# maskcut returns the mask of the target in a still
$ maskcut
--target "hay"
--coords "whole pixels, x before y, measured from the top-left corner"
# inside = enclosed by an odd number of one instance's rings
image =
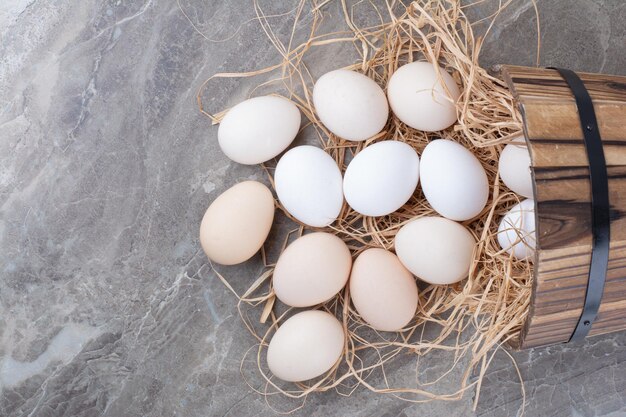
[[[501,185],[497,172],[497,160],[503,144],[521,132],[521,121],[508,88],[477,64],[483,40],[474,36],[472,24],[466,16],[466,7],[454,2],[419,0],[407,6],[390,0],[381,10],[372,5],[381,22],[368,27],[359,27],[352,18],[353,10],[342,0],[342,9],[349,31],[318,34],[323,17],[322,10],[328,1],[309,3],[302,0],[292,14],[294,18],[292,36],[285,46],[274,33],[269,18],[255,1],[256,19],[282,58],[276,65],[250,72],[216,74],[203,84],[198,94],[198,104],[201,112],[218,124],[225,112],[212,114],[203,109],[202,94],[213,79],[277,74],[277,77],[260,86],[272,86],[288,91],[287,97],[298,106],[307,121],[306,128],[314,131],[321,145],[336,161],[343,171],[354,154],[373,142],[392,139],[408,143],[420,153],[428,142],[437,137],[444,137],[461,143],[475,154],[486,170],[491,186],[490,200],[478,217],[464,223],[477,239],[475,258],[468,279],[451,286],[424,286],[420,292],[420,302],[414,319],[404,331],[396,333],[377,333],[368,327],[351,305],[348,286],[332,300],[317,307],[335,314],[343,324],[347,338],[343,358],[323,377],[306,383],[282,384],[267,374],[264,351],[276,327],[293,312],[276,302],[271,285],[272,270],[275,260],[269,262],[263,254],[267,267],[244,294],[238,295],[227,278],[214,271],[239,299],[239,311],[244,324],[257,339],[256,358],[258,371],[265,382],[261,389],[253,388],[268,398],[276,394],[303,400],[312,393],[334,390],[343,395],[348,395],[361,386],[374,392],[394,395],[407,401],[456,400],[471,388],[476,388],[478,400],[482,378],[496,350],[517,337],[527,314],[531,290],[532,264],[512,259],[500,249],[496,240],[497,223],[503,213],[519,201],[519,197]],[[317,119],[311,99],[313,78],[303,60],[312,49],[325,47],[337,43],[353,43],[360,52],[361,60],[345,68],[362,72],[383,86],[398,66],[417,59],[436,62],[452,74],[464,91],[457,105],[459,123],[438,134],[421,132],[407,127],[392,115],[385,128],[380,134],[364,143],[346,142],[334,136]],[[435,215],[419,190],[408,203],[395,213],[377,218],[365,217],[344,206],[337,221],[326,230],[342,238],[350,247],[355,257],[366,248],[377,247],[393,250],[393,238],[400,227],[416,217]],[[386,370],[399,356],[416,358],[415,385],[411,387],[394,386]],[[420,366],[438,351],[453,355],[449,368],[435,381],[419,382]],[[437,383],[460,366],[461,362],[469,364],[462,370],[458,389],[447,393],[434,389]],[[311,21],[309,38],[303,43],[293,47],[295,30],[306,14]],[[271,183],[274,162],[263,166]],[[497,12],[488,18],[492,22],[508,4],[500,3]],[[306,228],[300,227],[291,235],[301,235]],[[277,200],[276,205],[290,218]],[[293,236],[286,236],[283,247]],[[259,330],[259,322],[268,323]],[[242,373],[246,370],[244,357]]]

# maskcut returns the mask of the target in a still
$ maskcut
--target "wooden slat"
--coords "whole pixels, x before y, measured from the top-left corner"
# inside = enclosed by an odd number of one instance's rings
[[[513,93],[518,97],[545,98],[571,100],[572,96],[571,92],[565,81],[561,78],[555,70],[549,70],[541,68],[537,68],[514,66],[504,66],[505,73],[503,73],[505,80],[514,87]],[[610,75],[578,72],[578,75],[584,83],[591,97],[595,101],[602,100],[623,102],[626,91],[626,77]],[[526,102],[522,99],[517,100],[521,103]]]
[[[588,167],[533,167],[533,171],[536,190],[535,197],[537,208],[541,215],[539,219],[537,230],[541,237],[541,249],[551,249],[566,246],[577,246],[591,243],[591,211],[589,173]],[[626,241],[626,166],[612,166],[607,169],[609,179],[610,213],[612,223],[612,240],[617,241]]]
[[[527,348],[551,345],[567,341],[571,335],[571,331],[568,329],[575,327],[578,320],[579,315],[575,310],[562,313],[549,315],[534,315],[530,317],[523,336],[522,348]],[[609,333],[622,330],[626,330],[626,322],[624,318],[626,315],[626,301],[622,300],[611,303],[603,303],[600,308],[598,318],[590,332],[591,336]]]
[[[590,332],[591,336],[609,333],[622,330],[626,330],[626,322],[624,318],[626,315],[626,300],[620,300],[622,301],[611,303],[605,303],[601,306],[598,319]]]
[[[535,291],[544,296],[535,298],[534,305],[536,315],[547,315],[565,311],[575,310],[580,312],[582,308],[582,300],[580,294],[586,291],[591,250],[591,245],[572,248],[540,251],[536,268],[537,276]],[[614,302],[626,299],[626,245],[611,244],[611,250],[603,298],[603,302]]]
[[[532,347],[567,342],[572,334],[582,311],[587,285],[592,245],[590,188],[588,162],[575,101],[569,87],[556,71],[533,68],[503,66],[500,74],[511,89],[524,118],[524,128],[529,145],[535,189],[537,232],[537,247],[531,304],[528,319],[521,333],[520,348]],[[598,317],[591,330],[591,335],[626,329],[626,127],[626,77],[579,73],[593,100],[608,167],[611,214],[611,249],[602,305]]]
[[[577,109],[574,100],[569,103],[562,103],[546,100],[528,99],[524,104],[524,112],[528,121],[526,126],[529,137],[534,139],[542,146],[548,147],[547,152],[538,152],[538,157],[546,156],[537,160],[536,166],[547,164],[552,167],[555,161],[551,158],[563,158],[563,155],[552,155],[552,149],[565,147],[568,156],[574,157],[562,160],[570,166],[587,166],[587,160],[579,158],[585,154],[580,124],[572,124],[572,115],[577,117]],[[626,161],[626,151],[622,147],[626,139],[626,132],[624,132],[624,122],[626,118],[626,103],[611,103],[594,104],[600,129],[600,133],[607,148],[608,165],[624,165]],[[619,151],[617,155],[613,155],[611,151]]]

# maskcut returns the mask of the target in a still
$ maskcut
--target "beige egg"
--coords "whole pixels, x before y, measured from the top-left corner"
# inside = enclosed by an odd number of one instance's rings
[[[418,303],[418,289],[414,278],[393,253],[379,248],[372,248],[361,253],[354,262],[350,278],[350,293],[352,301],[356,309],[363,319],[375,329],[385,331],[396,331],[401,329],[409,323],[414,316]]]
[[[324,302],[336,295],[345,285],[349,277],[352,261],[350,251],[344,242],[338,237],[329,233],[319,232],[302,236],[289,245],[280,256],[276,265],[273,276],[273,287],[278,299],[289,306],[298,307],[308,307]]]
[[[326,312],[317,310],[311,310],[299,313],[286,320],[278,329],[270,341],[267,354],[267,360],[270,371],[281,380],[293,382],[308,380],[320,376],[332,368],[340,358],[344,347],[345,337],[342,325],[334,316]]]
[[[474,237],[463,225],[448,219],[440,217],[421,217],[406,224],[397,233],[395,239],[395,249],[398,257],[405,267],[421,280],[433,284],[450,284],[458,282],[468,276],[469,269],[473,260],[473,253],[476,242]]]
[[[228,189],[213,201],[205,213],[200,226],[200,240],[203,250],[211,261],[224,265],[233,265],[246,261],[259,251],[268,235],[273,221],[274,213],[274,201],[271,191],[264,185],[255,181],[244,181]]]

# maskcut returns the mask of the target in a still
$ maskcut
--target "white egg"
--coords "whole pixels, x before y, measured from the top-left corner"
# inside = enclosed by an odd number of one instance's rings
[[[498,168],[500,176],[505,185],[512,191],[527,198],[534,198],[532,174],[531,173],[531,161],[529,151],[523,137],[520,136],[513,139],[512,143],[507,144],[500,155]]]
[[[383,141],[367,147],[357,154],[349,164],[344,175],[343,189],[346,200],[353,209],[362,214],[369,216],[382,216],[394,212],[405,204],[413,194],[418,183],[419,175],[419,157],[415,150],[408,144],[397,141]]]
[[[489,196],[489,186],[486,173],[478,159],[468,150],[458,143],[444,139],[438,139],[429,143],[423,151],[420,164],[420,179],[423,193],[433,209],[443,216],[453,220],[462,221],[470,219],[478,215],[485,206]]]
[[[429,132],[443,130],[456,122],[457,118],[455,104],[460,95],[460,91],[452,76],[443,69],[439,67],[439,73],[445,84],[447,91],[439,79],[434,65],[427,62],[414,62],[402,66],[395,71],[388,82],[387,94],[392,111],[400,120],[409,126],[416,129]]]
[[[508,253],[521,260],[532,260],[535,252],[536,243],[535,220],[535,202],[531,199],[526,199],[512,207],[503,217],[499,225],[497,238],[500,247]]]
[[[294,139],[300,129],[301,116],[297,107],[290,101],[284,98],[276,96],[263,96],[249,99],[242,102],[232,108],[228,111],[219,125],[218,134],[218,141],[221,149],[231,160],[243,164],[249,165],[262,163],[275,157],[287,148]]]
[[[379,133],[384,127],[387,121],[389,113],[387,100],[383,91],[377,83],[365,75],[352,71],[342,69],[329,72],[320,77],[315,84],[313,92],[313,100],[316,111],[322,123],[333,133],[341,138],[353,141],[363,141]]]
[[[328,313],[317,310],[310,310],[296,314],[284,322],[278,329],[270,341],[267,353],[267,360],[269,368],[274,375],[280,379],[292,382],[308,380],[320,376],[332,368],[340,358],[343,351],[345,338],[342,325],[336,318]]]
[[[462,225],[446,218],[436,217],[421,217],[406,224],[397,233],[395,239],[395,250],[398,257],[405,267],[421,280],[435,285],[453,284],[467,277],[473,260],[473,253],[476,242],[472,234]]]
[[[313,146],[298,146],[290,150],[283,155],[276,166],[274,177],[275,189],[280,202],[289,213],[298,220],[307,225],[315,227],[322,227],[327,226],[334,222],[341,210],[343,202],[342,179],[341,173],[336,163],[331,156],[321,149]]]

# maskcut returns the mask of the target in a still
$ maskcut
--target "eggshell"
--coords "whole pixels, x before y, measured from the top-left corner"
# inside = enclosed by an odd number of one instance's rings
[[[384,331],[398,331],[408,324],[414,316],[418,303],[418,289],[414,278],[393,253],[380,248],[372,248],[366,250],[359,255],[354,263],[350,278],[350,295],[353,303],[360,316],[374,329]]]
[[[275,157],[287,148],[294,139],[300,129],[301,116],[297,107],[290,101],[284,98],[276,96],[263,96],[249,99],[242,102],[233,107],[228,111],[219,125],[218,134],[218,142],[223,152],[232,160],[241,164],[249,165],[262,163]]]
[[[333,315],[316,309],[299,313],[286,320],[278,329],[270,341],[267,354],[267,360],[270,371],[281,380],[293,382],[308,380],[320,376],[332,368],[340,358],[344,347],[345,337],[341,323]]]
[[[437,75],[434,64],[426,62],[412,62],[397,69],[390,78],[387,88],[387,94],[392,111],[402,122],[413,128],[424,131],[437,131],[447,128],[457,121],[455,104],[460,95],[460,91],[452,76],[440,67],[439,72],[447,88],[447,92]]]
[[[235,185],[216,198],[206,211],[202,220],[200,228],[200,241],[203,249],[210,260],[223,265],[234,265],[245,261],[252,257],[262,246],[269,233],[272,224],[274,213],[274,201],[271,191],[264,185],[255,181],[246,181]]]
[[[489,196],[489,186],[486,174],[480,162],[471,152],[458,143],[444,139],[438,139],[429,143],[423,151],[420,166],[420,177],[423,193],[433,209],[443,216],[453,220],[461,221],[470,219],[478,215],[485,206]]]
[[[343,203],[342,179],[340,170],[333,158],[321,149],[313,146],[298,146],[285,153],[278,162],[274,175],[275,189],[281,203],[288,212],[304,224],[315,227],[322,227],[330,225],[338,216]]]
[[[353,71],[341,69],[329,72],[320,77],[315,84],[313,92],[313,100],[316,111],[322,123],[333,133],[341,138],[353,141],[363,141],[379,133],[384,127],[387,121],[389,112],[387,100],[383,91],[377,83],[365,75]]]
[[[472,234],[462,225],[446,218],[438,217],[420,217],[406,224],[397,232],[395,239],[395,248],[397,255],[404,266],[421,280],[429,283],[438,285],[455,283],[467,277],[473,258],[473,253],[476,242]]]
[[[499,162],[499,173],[502,180],[509,189],[517,194],[531,199],[534,197],[530,154],[523,137],[517,137],[510,143],[506,145],[500,155]]]
[[[274,291],[279,300],[292,307],[308,307],[324,302],[336,295],[345,285],[349,277],[352,261],[350,251],[344,242],[338,237],[332,234],[320,232],[305,235],[297,239],[284,250],[278,260],[273,275],[273,285]]]
[[[419,158],[415,150],[408,144],[397,141],[383,141],[369,146],[359,152],[349,164],[344,176],[343,190],[347,202],[355,211],[368,216],[382,216],[394,212],[405,204],[413,194],[418,183],[419,175]]]
[[[500,247],[508,253],[521,260],[531,260],[534,256],[536,244],[535,219],[535,202],[531,199],[526,199],[512,207],[503,217],[499,225],[497,237]]]

